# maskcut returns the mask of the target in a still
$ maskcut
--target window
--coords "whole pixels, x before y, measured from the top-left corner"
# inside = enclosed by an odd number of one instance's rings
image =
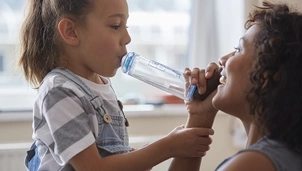
[[[215,0],[211,1],[197,0],[127,0],[129,7],[129,12],[130,16],[128,22],[129,32],[132,38],[132,42],[128,46],[128,51],[133,51],[143,56],[159,62],[181,71],[186,67],[205,67],[208,62],[217,61],[218,57],[232,50],[237,45],[239,37],[243,34],[244,2],[235,0],[221,1]],[[0,111],[19,110],[31,110],[34,101],[36,92],[25,82],[19,68],[16,68],[16,62],[18,59],[18,41],[19,31],[24,13],[25,0],[0,0],[0,103]],[[124,74],[119,70],[116,76],[111,79],[115,90],[119,98],[122,100],[134,98],[141,100],[138,102],[156,102],[160,97],[166,93],[131,77]]]
[[[0,72],[1,74],[4,70],[4,59],[3,55],[0,54]]]
[[[143,56],[182,71],[187,64],[186,62],[188,45],[191,10],[192,0],[150,0],[146,1],[136,0],[128,0],[130,16],[128,20],[129,33],[132,38],[132,42],[128,45],[128,51],[133,51]],[[141,102],[157,102],[161,100],[161,96],[166,93],[136,79],[124,74],[119,70],[116,76],[111,79],[116,92],[121,99],[121,100],[130,99],[137,99]]]
[[[23,8],[26,0],[0,0],[0,64],[0,111],[6,111],[17,110],[30,109],[32,106],[32,102],[34,98],[34,94],[33,90],[29,87],[27,85],[23,79],[22,75],[20,74],[20,70],[16,68],[16,61],[18,57],[18,42],[19,30],[21,23],[23,19]]]
[[[202,68],[206,67],[209,62],[217,62],[219,57],[232,51],[234,46],[237,46],[239,39],[244,32],[243,22],[244,16],[244,1],[232,0],[223,1],[217,0],[208,1],[204,0],[151,0],[147,1],[135,0],[129,0],[130,15],[128,23],[129,27],[129,32],[132,37],[132,41],[127,50],[134,51],[145,57],[152,59],[176,69],[183,71],[185,67],[198,67]],[[116,76],[112,79],[113,85],[119,97],[127,99],[139,99],[139,102],[153,102],[158,103],[166,93],[142,82],[123,74],[119,71]]]

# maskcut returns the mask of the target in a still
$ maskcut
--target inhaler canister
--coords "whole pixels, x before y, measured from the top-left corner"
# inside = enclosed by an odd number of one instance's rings
[[[207,92],[201,95],[198,92],[196,85],[191,85],[187,88],[185,88],[185,80],[183,74],[179,71],[167,66],[153,60],[148,59],[139,55],[134,52],[128,52],[122,59],[121,66],[123,73],[124,73],[144,82],[160,89],[173,95],[185,100],[189,101],[195,98],[199,98],[197,99],[203,100],[212,92],[216,89],[219,83],[220,71],[216,71],[212,78],[207,81]]]

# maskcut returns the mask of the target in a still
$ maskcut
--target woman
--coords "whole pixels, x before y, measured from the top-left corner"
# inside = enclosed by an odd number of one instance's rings
[[[297,12],[290,11],[287,5],[283,4],[274,4],[267,2],[263,2],[263,7],[258,7],[250,16],[246,23],[247,33],[239,40],[239,46],[235,48],[235,51],[219,59],[219,63],[223,68],[221,75],[220,84],[215,92],[204,101],[193,101],[187,102],[187,107],[191,118],[195,117],[195,121],[192,119],[187,122],[187,127],[211,127],[213,122],[218,109],[241,120],[245,128],[248,139],[246,148],[223,162],[218,166],[216,170],[230,171],[249,170],[281,171],[285,170],[294,171],[302,170],[302,138],[301,134],[302,126],[302,91],[300,87],[302,83],[302,69],[300,65],[302,62],[302,14]],[[204,89],[199,89],[200,94],[204,92],[205,88],[202,83],[213,74],[213,70],[217,68],[217,65],[211,64],[206,71],[197,69],[187,70],[185,74],[190,77],[190,84],[198,84]],[[200,158],[191,159],[187,158],[173,159],[170,170],[199,170],[200,162]]]

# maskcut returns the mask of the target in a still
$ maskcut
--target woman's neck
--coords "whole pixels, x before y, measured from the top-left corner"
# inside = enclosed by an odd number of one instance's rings
[[[250,124],[247,128],[246,126],[247,135],[247,139],[246,148],[247,148],[255,143],[263,137],[259,129],[254,123],[250,123]]]

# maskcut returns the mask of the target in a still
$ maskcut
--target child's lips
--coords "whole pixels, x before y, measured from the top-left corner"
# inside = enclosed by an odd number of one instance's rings
[[[124,53],[124,54],[118,57],[121,62],[123,58],[123,57],[128,54],[126,53]]]
[[[128,53],[124,53],[123,55],[118,56],[119,62],[119,66],[123,65],[122,64],[123,59],[127,54]]]

